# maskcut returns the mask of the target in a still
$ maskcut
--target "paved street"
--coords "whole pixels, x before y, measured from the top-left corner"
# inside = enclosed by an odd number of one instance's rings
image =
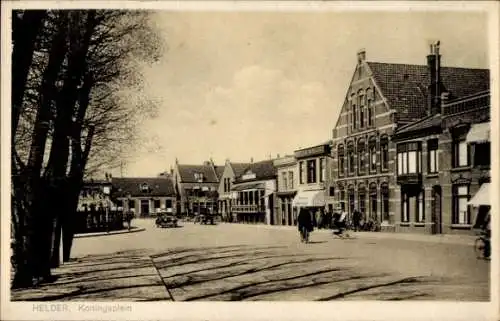
[[[388,300],[452,300],[485,301],[489,296],[489,262],[475,259],[470,242],[438,242],[411,240],[404,237],[381,237],[360,232],[351,239],[334,239],[328,231],[313,232],[310,244],[301,244],[295,229],[233,224],[210,226],[187,223],[177,229],[157,229],[151,220],[135,220],[135,226],[147,228],[143,232],[75,239],[73,255],[76,259],[55,271],[59,278],[55,283],[42,286],[36,290],[13,291],[13,300],[169,300],[182,301],[205,300]]]

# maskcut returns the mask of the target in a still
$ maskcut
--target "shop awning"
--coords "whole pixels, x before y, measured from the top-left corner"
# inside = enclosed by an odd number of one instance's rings
[[[490,122],[485,122],[487,123],[483,123],[473,124],[467,135],[466,140],[469,143],[480,143],[489,142],[490,140]]]
[[[491,201],[490,196],[491,198],[490,191],[490,183],[483,183],[478,191],[474,196],[468,203],[470,205],[476,206],[485,205],[491,205]]]
[[[260,182],[262,183],[250,183],[234,185],[231,187],[232,191],[242,191],[247,190],[264,189],[265,187],[264,183]]]
[[[292,206],[297,207],[320,207],[325,206],[325,202],[324,191],[322,190],[316,190],[314,191],[304,191],[298,192],[298,193],[294,198],[292,202]]]

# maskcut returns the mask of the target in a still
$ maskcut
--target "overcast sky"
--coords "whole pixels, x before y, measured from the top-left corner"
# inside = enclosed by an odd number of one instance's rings
[[[439,39],[441,43],[442,65],[487,68],[488,37],[486,15],[474,13],[327,12],[260,12],[173,12],[163,11],[155,13],[154,20],[162,37],[166,39],[168,47],[159,63],[145,70],[147,82],[147,94],[160,102],[158,117],[141,125],[140,132],[144,145],[125,167],[123,174],[129,176],[152,176],[170,168],[178,157],[180,163],[199,164],[210,158],[222,166],[227,158],[237,162],[248,162],[252,156],[255,161],[292,153],[296,148],[311,146],[329,140],[356,63],[356,53],[361,47],[366,49],[367,60],[372,61],[418,64],[425,64],[430,41]]]

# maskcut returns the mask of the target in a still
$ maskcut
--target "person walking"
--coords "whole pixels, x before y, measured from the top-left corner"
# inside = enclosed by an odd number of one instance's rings
[[[299,232],[301,239],[302,242],[308,242],[309,234],[313,229],[313,224],[310,213],[307,209],[303,208],[301,208],[297,219],[297,224]]]
[[[341,209],[334,215],[334,225],[337,229],[338,230],[334,232],[335,235],[340,236],[342,235],[346,227],[346,223],[347,213]]]
[[[353,213],[353,225],[354,231],[358,231],[360,227],[361,215],[361,214],[356,208]]]

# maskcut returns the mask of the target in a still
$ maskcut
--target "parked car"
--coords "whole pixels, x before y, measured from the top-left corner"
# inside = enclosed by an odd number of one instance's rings
[[[156,226],[156,227],[167,228],[172,227],[176,227],[178,226],[177,221],[178,223],[178,218],[177,220],[176,216],[169,214],[159,214],[157,217],[155,222]]]

